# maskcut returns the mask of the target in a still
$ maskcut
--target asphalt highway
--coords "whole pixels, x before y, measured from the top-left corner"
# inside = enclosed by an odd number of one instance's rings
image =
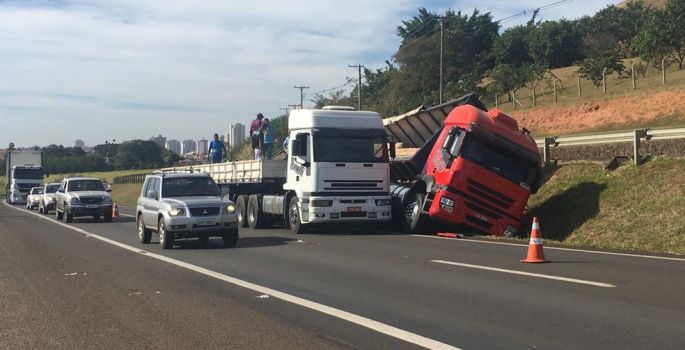
[[[518,349],[682,349],[685,342],[685,258],[546,248],[545,252],[552,264],[520,264],[527,247],[516,244],[462,239],[439,239],[432,236],[414,236],[361,228],[337,228],[332,232],[295,235],[284,229],[242,230],[237,248],[223,248],[218,238],[204,245],[196,241],[178,241],[174,250],[161,250],[153,234],[153,244],[143,245],[137,241],[132,208],[122,208],[124,216],[109,224],[84,220],[69,225],[2,203],[0,215],[0,347],[5,348],[317,348],[401,349],[406,348]]]

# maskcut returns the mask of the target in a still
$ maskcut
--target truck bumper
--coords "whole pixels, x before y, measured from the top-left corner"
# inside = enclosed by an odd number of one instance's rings
[[[498,236],[502,236],[508,231],[517,231],[520,226],[520,219],[514,219],[511,214],[508,214],[499,209],[492,207],[488,208],[484,208],[482,203],[478,204],[472,202],[458,195],[444,191],[438,191],[433,199],[433,203],[429,209],[429,214],[431,218],[440,222],[451,226],[463,224],[483,232]]]
[[[320,223],[340,223],[347,222],[351,223],[358,222],[377,222],[390,221],[392,209],[390,203],[390,196],[369,198],[365,197],[353,198],[355,197],[309,197],[309,203],[302,204],[302,217],[308,219],[307,223],[317,224]],[[332,201],[330,206],[313,207],[311,203],[318,200],[327,201]],[[389,205],[377,205],[377,201],[384,201]]]

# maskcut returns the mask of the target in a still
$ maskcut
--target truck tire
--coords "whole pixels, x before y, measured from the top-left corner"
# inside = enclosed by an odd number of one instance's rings
[[[145,226],[141,213],[141,215],[138,215],[137,220],[137,230],[138,238],[141,243],[146,244],[150,243],[152,234],[151,230],[145,227],[147,226]]]
[[[236,200],[236,209],[238,216],[238,227],[248,227],[247,214],[248,196],[244,195],[239,195]]]
[[[65,214],[66,214],[65,222],[68,223],[72,223],[74,218],[73,213],[71,213],[67,210]]]
[[[296,234],[303,234],[307,229],[307,225],[302,223],[300,215],[299,205],[299,201],[297,196],[293,196],[290,201],[288,209],[288,219],[289,227],[292,232]]]
[[[403,223],[403,228],[406,233],[416,234],[427,233],[429,219],[426,214],[421,213],[425,198],[425,194],[417,193],[411,195],[409,200],[403,209],[404,218]]]
[[[251,229],[257,229],[267,227],[270,223],[269,216],[263,212],[259,203],[259,199],[258,195],[251,195],[248,200],[247,211],[247,220],[248,224]]]
[[[174,240],[175,236],[174,236],[173,232],[168,232],[164,220],[164,218],[160,218],[158,224],[158,231],[159,235],[160,245],[163,249],[172,249],[174,244]]]
[[[235,247],[237,243],[239,236],[238,229],[231,229],[233,230],[228,230],[223,232],[222,237],[224,246],[227,247]]]

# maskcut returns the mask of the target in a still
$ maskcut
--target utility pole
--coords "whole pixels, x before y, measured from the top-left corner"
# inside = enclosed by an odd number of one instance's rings
[[[356,64],[358,65],[348,65],[349,68],[357,68],[358,70],[358,110],[361,110],[361,105],[362,107],[361,100],[361,91],[362,85],[361,74],[362,68],[366,67],[360,64]]]
[[[288,116],[290,108],[288,107],[284,107],[286,108],[280,108],[281,111],[284,111],[286,116]]]
[[[300,89],[300,109],[303,109],[303,98],[304,92],[303,94],[304,89],[309,89],[309,87],[307,86],[294,86],[295,89]]]
[[[440,76],[439,77],[439,104],[443,104],[443,55],[444,21],[444,17],[441,17],[440,26],[440,61],[439,59],[440,64],[439,71]]]
[[[289,104],[288,107],[292,109],[296,109],[301,106],[297,104]]]

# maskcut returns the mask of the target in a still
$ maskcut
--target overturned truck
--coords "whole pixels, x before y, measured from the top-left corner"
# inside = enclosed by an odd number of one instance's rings
[[[497,109],[488,110],[475,95],[471,94],[429,109],[420,108],[401,116],[390,118],[384,121],[386,132],[406,148],[417,148],[407,157],[393,161],[390,172],[393,218],[400,221],[405,230],[412,233],[425,233],[444,228],[476,230],[494,235],[515,235],[519,230],[530,195],[536,192],[540,184],[540,155],[537,145],[525,128],[519,129],[517,121]]]

